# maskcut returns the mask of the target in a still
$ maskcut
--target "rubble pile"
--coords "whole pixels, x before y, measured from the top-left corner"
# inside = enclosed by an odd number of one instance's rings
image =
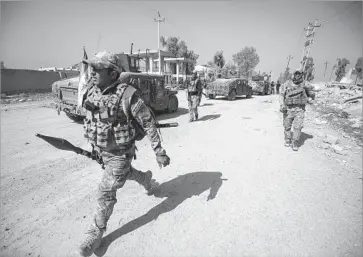
[[[11,95],[9,95],[2,93],[1,96],[1,105],[6,105],[19,103],[24,102],[42,101],[45,100],[53,100],[54,98],[55,97],[51,94],[53,93],[23,93]]]
[[[312,105],[314,109],[320,113],[319,118],[318,116],[320,122],[328,122],[338,126],[344,131],[356,136],[357,138],[361,140],[363,136],[362,131],[363,127],[362,106],[362,88],[360,85],[343,83],[333,82],[327,83],[321,82],[319,83],[311,84],[316,94],[316,98]]]

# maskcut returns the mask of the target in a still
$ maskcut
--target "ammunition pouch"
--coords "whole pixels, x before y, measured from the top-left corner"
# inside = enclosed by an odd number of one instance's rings
[[[285,101],[285,105],[289,106],[292,105],[306,105],[308,101],[308,97],[307,96],[304,88],[302,87],[297,87],[295,88],[289,88],[286,90]]]
[[[92,112],[93,113],[99,110],[99,107],[92,103],[93,102],[87,101],[85,102],[84,103],[84,108],[87,110]]]

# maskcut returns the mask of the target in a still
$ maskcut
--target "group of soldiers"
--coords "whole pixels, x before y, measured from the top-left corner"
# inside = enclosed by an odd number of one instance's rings
[[[281,85],[282,84],[278,81],[280,80],[277,80],[276,85],[274,81],[271,82],[269,86],[269,90],[271,93],[272,94],[279,94],[280,89]]]
[[[102,237],[106,229],[108,221],[112,214],[114,206],[117,201],[116,196],[117,190],[123,187],[127,180],[133,180],[143,186],[149,195],[154,194],[154,190],[158,187],[158,183],[153,179],[151,171],[143,172],[134,168],[131,163],[136,157],[136,149],[135,142],[147,136],[155,154],[156,160],[160,167],[164,167],[170,164],[170,159],[162,145],[156,123],[155,116],[143,100],[141,93],[131,85],[118,80],[122,70],[118,65],[118,57],[114,54],[107,52],[100,52],[90,59],[82,60],[90,66],[90,77],[86,91],[82,99],[82,106],[86,111],[86,117],[84,121],[84,135],[92,147],[92,153],[102,158],[104,171],[98,188],[96,209],[89,228],[85,233],[86,237],[78,249],[78,254],[82,256],[91,256],[96,249],[100,246]],[[291,84],[284,86],[280,94],[280,110],[283,114],[285,133],[285,145],[297,150],[297,142],[300,136],[303,122],[305,107],[308,97],[313,97],[312,93],[303,86],[302,73],[296,71]],[[187,88],[187,94],[190,113],[190,122],[198,120],[198,108],[202,94],[203,84],[196,72],[193,75]],[[293,126],[294,131],[290,132]]]

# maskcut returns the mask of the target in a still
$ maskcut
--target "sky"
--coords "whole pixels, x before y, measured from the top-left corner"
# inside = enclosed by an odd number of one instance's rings
[[[328,80],[333,66],[336,62],[336,58],[347,58],[350,62],[346,70],[355,66],[358,57],[363,56],[362,2],[332,1],[284,1],[278,0],[260,1],[256,0],[224,1],[82,1],[1,1],[0,50],[0,58],[7,68],[26,69],[37,69],[41,67],[68,67],[80,61],[83,56],[82,48],[84,45],[89,56],[104,50],[112,52],[129,52],[133,42],[133,51],[158,48],[158,26],[154,19],[159,11],[166,21],[160,24],[160,36],[175,36],[186,42],[189,49],[200,55],[196,64],[204,64],[213,59],[214,52],[222,50],[226,61],[232,61],[232,55],[247,46],[254,46],[261,60],[254,71],[271,72],[275,78],[286,69],[289,55],[293,56],[289,64],[290,68],[295,69],[299,67],[305,40],[305,28],[317,19],[322,26],[315,28],[315,41],[311,49],[310,55],[315,61],[315,80]],[[329,62],[325,73],[325,62]]]

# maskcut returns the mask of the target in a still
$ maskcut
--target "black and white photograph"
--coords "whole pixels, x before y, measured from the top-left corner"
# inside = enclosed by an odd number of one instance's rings
[[[0,257],[345,257],[363,257],[362,157],[363,135],[362,81],[363,73],[363,1],[260,0],[210,1],[206,0],[188,1],[87,0],[7,1],[0,0],[1,124],[0,221]]]

